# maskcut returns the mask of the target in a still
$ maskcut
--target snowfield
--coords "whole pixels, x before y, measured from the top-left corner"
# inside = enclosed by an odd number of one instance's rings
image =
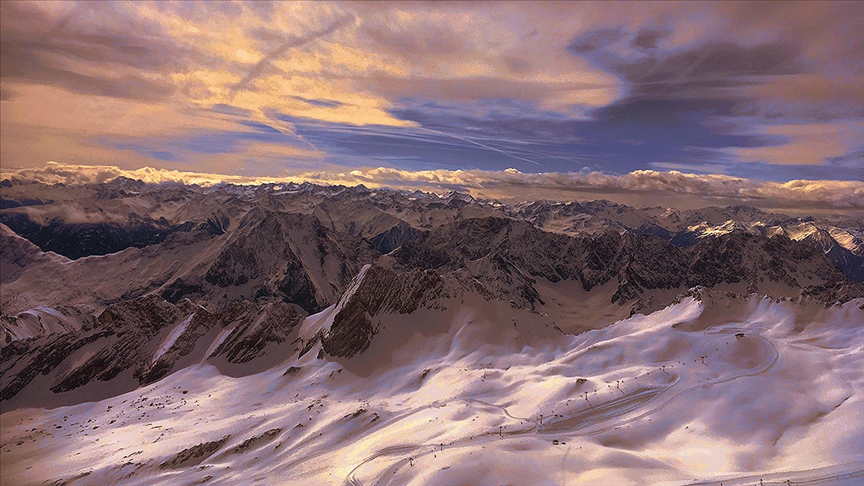
[[[470,296],[448,300],[439,308],[381,317],[382,326],[366,351],[348,359],[319,358],[320,342],[302,356],[286,355],[282,364],[258,374],[232,379],[205,362],[187,367],[149,386],[105,400],[52,409],[25,408],[3,412],[0,456],[3,485],[74,484],[381,484],[605,484],[864,484],[864,376],[861,372],[864,343],[864,301],[859,299],[827,308],[813,302],[737,297],[706,291],[646,316],[640,315],[576,335],[562,334],[547,316]],[[331,323],[335,305],[301,323],[299,334],[319,332]]]

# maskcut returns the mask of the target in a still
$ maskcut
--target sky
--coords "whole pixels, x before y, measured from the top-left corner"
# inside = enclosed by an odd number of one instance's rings
[[[0,171],[33,177],[85,179],[117,173],[162,174],[155,178],[188,178],[201,174],[232,181],[303,180],[430,189],[455,188],[496,197],[555,197],[628,194],[630,204],[673,194],[743,203],[769,198],[772,204],[864,208],[864,2],[495,2],[243,2],[28,2],[0,1]]]

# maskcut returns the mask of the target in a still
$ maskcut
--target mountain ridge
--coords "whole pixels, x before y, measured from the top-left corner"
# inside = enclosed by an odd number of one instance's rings
[[[766,295],[776,299],[812,299],[829,306],[864,296],[864,286],[845,276],[835,261],[854,262],[825,228],[812,221],[782,220],[754,208],[734,207],[685,212],[661,208],[638,209],[605,201],[559,203],[535,202],[512,207],[452,192],[445,195],[309,185],[222,186],[205,190],[186,186],[159,187],[125,180],[100,186],[72,188],[41,186],[41,200],[61,201],[59,209],[89,224],[102,224],[61,204],[84,192],[76,207],[100,214],[104,204],[129,208],[129,221],[161,220],[167,228],[185,221],[158,243],[72,259],[43,250],[4,225],[0,230],[0,264],[3,268],[3,384],[0,400],[9,401],[32,383],[59,395],[121,377],[125,388],[143,386],[195,362],[207,361],[226,373],[244,375],[317,348],[319,355],[349,360],[368,351],[389,317],[445,309],[454,299],[526,313],[563,332],[580,333],[641,313],[648,314],[668,306],[691,288],[711,288],[746,295]],[[303,320],[314,314],[322,329],[310,334]],[[57,221],[48,202],[37,207],[46,221]],[[673,244],[683,231],[693,236],[691,244]],[[581,221],[579,229],[564,230],[561,221]],[[759,220],[746,223],[727,219],[731,214]],[[274,346],[289,354],[277,357],[264,351]],[[3,210],[35,217],[22,206]]]

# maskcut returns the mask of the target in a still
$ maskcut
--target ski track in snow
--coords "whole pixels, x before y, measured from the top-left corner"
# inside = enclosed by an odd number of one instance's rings
[[[769,340],[762,338],[773,351],[771,357],[757,367],[757,371],[739,374],[705,383],[693,385],[667,398],[662,402],[647,410],[641,411],[647,406],[680,384],[680,378],[670,385],[661,389],[642,389],[632,393],[622,392],[622,396],[595,406],[590,406],[567,417],[549,421],[545,424],[528,417],[514,417],[503,407],[471,398],[465,401],[499,409],[509,418],[530,423],[530,427],[524,429],[484,433],[480,436],[468,438],[447,444],[447,448],[476,446],[480,442],[494,442],[497,437],[501,438],[527,434],[535,431],[539,434],[567,433],[571,436],[581,436],[596,435],[611,429],[616,429],[657,412],[693,390],[726,383],[741,378],[766,373],[776,364],[779,354],[776,348]],[[364,466],[380,457],[407,452],[411,453],[411,460],[404,458],[388,469],[387,473],[394,474],[402,467],[423,456],[427,456],[436,452],[435,444],[421,444],[423,445],[391,447],[381,450],[355,467],[346,479],[346,484],[358,486],[365,484],[356,478],[357,472]],[[386,480],[385,484],[391,484],[386,473],[373,484],[382,484],[381,480]],[[587,428],[591,430],[581,433],[575,433]],[[634,416],[634,412],[641,412]]]

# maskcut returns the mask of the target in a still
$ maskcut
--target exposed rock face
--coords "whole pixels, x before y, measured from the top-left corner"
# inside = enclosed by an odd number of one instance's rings
[[[415,268],[409,271],[396,271],[375,265],[364,268],[336,305],[330,326],[315,338],[320,340],[324,353],[331,357],[350,358],[365,351],[380,330],[382,316],[411,314],[419,309],[434,309],[443,310],[447,299],[464,298],[469,294],[482,297],[485,301],[499,301],[508,302],[512,308],[533,310],[536,303],[543,303],[534,285],[536,280],[522,272],[517,266],[498,254],[491,254],[468,263],[468,267],[442,273],[437,270]],[[307,349],[315,342],[307,342]]]
[[[461,279],[464,287],[469,287],[483,295],[487,300],[498,299],[509,301],[514,308],[534,308],[536,303],[544,304],[534,286],[537,281],[520,269],[511,261],[499,254],[495,253],[468,263],[465,268],[455,272],[455,276]]]
[[[564,280],[579,280],[587,291],[617,276],[621,277],[623,295],[634,285],[646,285],[652,288],[680,285],[680,272],[684,264],[677,248],[657,238],[639,235],[623,235],[613,232],[606,232],[594,238],[588,237],[573,238],[562,234],[547,233],[521,221],[499,218],[486,218],[478,220],[468,220],[441,228],[407,243],[394,254],[403,265],[449,269],[463,267],[466,262],[493,255],[510,263],[530,276],[544,278],[552,282]],[[663,276],[655,274],[663,268]]]
[[[108,381],[127,369],[133,368],[135,376],[142,385],[168,374],[159,367],[150,366],[148,352],[154,344],[153,340],[161,331],[178,320],[181,315],[176,307],[156,296],[149,296],[109,307],[98,318],[98,334],[92,334],[84,337],[83,341],[89,341],[95,337],[114,337],[110,340],[98,340],[104,343],[93,356],[63,375],[52,385],[51,390],[57,392],[72,390],[95,380]]]
[[[35,336],[69,332],[77,330],[94,328],[97,322],[91,307],[83,305],[76,306],[59,306],[55,308],[43,307],[36,308],[12,315],[5,313],[0,317],[0,348],[14,341],[27,339]],[[10,307],[18,304],[10,303]],[[17,296],[7,296],[12,299]]]
[[[365,272],[355,289],[350,289],[339,303],[331,327],[321,340],[324,351],[331,356],[340,357],[350,357],[363,351],[367,348],[377,330],[377,325],[373,318],[381,313],[408,314],[439,297],[443,287],[443,278],[436,272],[417,269],[407,273],[398,273],[381,267],[373,266]]]
[[[257,366],[273,366],[297,342],[303,316],[335,305],[332,321],[313,341],[322,345],[322,356],[350,357],[367,350],[385,314],[407,314],[439,305],[442,299],[473,293],[517,308],[546,312],[547,281],[561,288],[603,292],[605,302],[640,310],[671,299],[667,294],[695,287],[732,286],[736,292],[767,292],[779,286],[828,305],[864,295],[864,287],[849,280],[863,278],[860,222],[831,223],[773,214],[746,207],[708,208],[691,211],[631,207],[605,201],[558,203],[540,201],[510,207],[457,193],[440,195],[305,184],[213,187],[158,186],[120,179],[109,184],[66,188],[36,184],[4,188],[3,220],[15,225],[23,237],[0,223],[0,281],[3,285],[0,399],[9,401],[30,385],[61,394],[100,382],[124,379],[134,386],[152,383],[183,367],[206,359],[220,368],[245,373]],[[42,250],[54,248],[76,257],[143,245],[108,255],[73,260]],[[86,224],[62,218],[83,209],[89,211]]]
[[[382,254],[386,254],[401,246],[405,242],[422,233],[423,232],[413,228],[405,222],[401,222],[387,230],[372,237],[370,241]]]
[[[50,388],[55,393],[71,390],[96,380],[109,381],[123,371],[137,365],[135,372],[141,382],[145,382],[148,374],[143,353],[146,344],[164,328],[175,321],[180,316],[176,308],[158,297],[150,296],[110,307],[99,316],[97,326],[93,329],[63,334],[53,334],[23,341],[15,341],[4,350],[3,363],[3,381],[0,400],[10,399],[33,380],[39,374],[44,375],[54,371],[73,354],[87,347],[91,352],[79,353],[82,359],[77,363],[71,363],[67,370],[56,373]]]
[[[260,356],[269,344],[281,344],[289,338],[291,332],[302,320],[302,315],[298,313],[294,306],[278,301],[259,308],[247,301],[234,304],[223,314],[218,317],[221,322],[220,327],[227,328],[233,326],[233,330],[208,357],[224,356],[230,363],[239,364],[248,362]]]
[[[595,237],[572,237],[540,230],[523,221],[501,218],[484,218],[467,220],[443,227],[408,242],[394,255],[401,264],[410,267],[456,269],[471,261],[495,254],[512,263],[529,275],[544,278],[552,282],[563,280],[580,280],[587,291],[630,268],[656,267],[660,258],[663,266],[672,270],[682,264],[673,258],[678,251],[675,247],[656,238],[638,235],[621,235],[615,232],[605,232]]]
[[[249,297],[273,296],[296,303],[309,312],[316,312],[337,300],[340,293],[360,268],[357,262],[370,261],[378,254],[368,242],[348,234],[334,232],[325,228],[318,219],[309,215],[282,213],[256,214],[248,215],[241,224],[241,229],[229,242],[206,272],[205,281],[217,287],[248,287]]]
[[[693,247],[681,248],[655,236],[607,231],[596,236],[570,236],[542,231],[523,221],[500,218],[484,218],[463,221],[442,227],[410,240],[393,254],[403,266],[452,270],[466,266],[469,262],[493,256],[506,260],[531,277],[542,277],[552,282],[563,280],[579,280],[586,292],[615,278],[619,284],[612,301],[623,303],[636,298],[646,289],[670,289],[700,285],[710,287],[723,283],[747,282],[753,291],[759,290],[764,282],[781,282],[793,288],[803,287],[813,282],[830,282],[847,280],[840,271],[817,247],[780,236],[771,238],[745,233],[731,233],[701,240]]]
[[[621,269],[617,272],[617,276],[619,284],[616,292],[613,296],[612,301],[622,304],[636,298],[646,289],[671,289],[680,287],[686,271],[686,261],[676,248],[659,238],[649,235],[636,235],[624,234],[622,238],[621,247]]]
[[[808,235],[800,240],[810,244],[822,250],[828,258],[838,264],[844,274],[854,281],[859,282],[864,282],[864,257],[857,255],[851,250],[843,247],[833,237],[829,231],[823,228],[819,228],[814,225]],[[854,243],[849,247],[855,249]]]
[[[798,280],[842,281],[846,280],[839,268],[833,264],[816,248],[807,244],[790,240],[782,236],[768,238],[740,233],[733,233],[715,238],[704,239],[687,251],[690,257],[689,272],[687,282],[689,286],[701,285],[709,287],[722,283],[748,282],[755,290],[762,281],[782,282],[792,287],[800,287],[805,286]]]
[[[280,428],[272,428],[260,435],[251,437],[232,449],[233,453],[243,453],[249,450],[260,446],[275,439],[283,430]]]
[[[854,282],[848,282],[844,283],[828,283],[821,285],[810,286],[804,289],[802,296],[806,298],[812,298],[821,303],[827,307],[838,303],[842,304],[856,298],[864,296],[864,283]],[[864,309],[864,302],[860,308]]]
[[[43,262],[49,259],[38,247],[31,242],[17,234],[4,224],[0,223],[0,283],[5,283],[14,281],[19,277],[27,266],[34,263]]]
[[[50,390],[55,393],[67,392],[98,381],[107,382],[129,369],[133,378],[141,385],[149,384],[175,371],[183,360],[223,357],[231,364],[247,363],[265,355],[267,346],[272,343],[283,343],[303,317],[293,305],[278,302],[257,306],[249,302],[238,302],[223,314],[214,314],[184,299],[175,306],[155,295],[151,295],[110,306],[101,313],[93,326],[65,333],[57,333],[13,342],[3,348],[0,400],[11,399],[40,375],[49,375],[51,381]],[[218,330],[230,327],[231,331],[210,356],[192,356],[203,353],[212,341],[203,339]]]
[[[169,469],[189,467],[199,464],[207,458],[223,447],[231,436],[226,436],[219,440],[197,444],[178,453],[171,458],[160,465],[160,469]]]
[[[164,239],[170,232],[202,230],[214,235],[231,233],[249,211],[297,213],[313,216],[328,230],[368,239],[384,254],[408,240],[413,231],[431,229],[456,221],[496,215],[527,221],[540,229],[573,235],[595,235],[607,231],[652,234],[679,246],[692,246],[702,239],[727,232],[790,234],[799,226],[814,226],[813,241],[854,280],[864,279],[861,257],[862,228],[859,220],[821,220],[771,213],[745,206],[713,207],[681,211],[669,208],[637,208],[606,201],[566,202],[538,201],[509,206],[475,199],[469,195],[452,192],[443,196],[343,186],[322,187],[311,184],[265,184],[255,187],[226,185],[210,188],[176,185],[150,185],[139,181],[125,180],[101,184],[60,187],[36,183],[21,185],[19,180],[5,188],[0,209],[0,219],[45,250],[53,250],[73,258],[154,244]],[[38,204],[40,217],[33,217],[25,208]]]
[[[207,216],[205,221],[201,222],[188,221],[171,229],[177,231],[187,232],[196,231],[205,231],[214,235],[220,235],[225,233],[230,229],[231,218],[220,209],[216,211],[211,215]]]

